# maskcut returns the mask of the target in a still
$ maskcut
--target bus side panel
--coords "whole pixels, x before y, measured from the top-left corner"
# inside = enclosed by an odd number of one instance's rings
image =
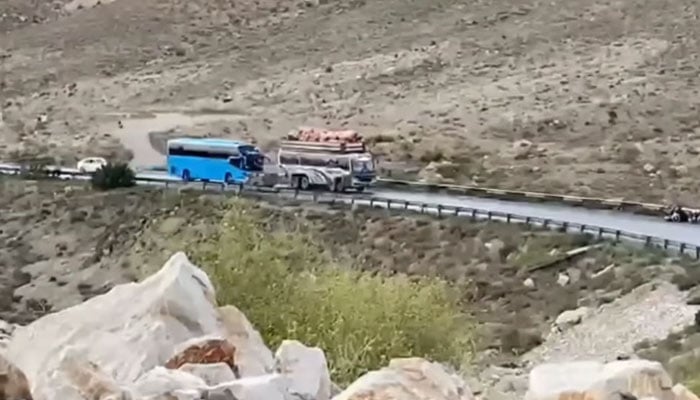
[[[238,183],[247,181],[247,173],[230,165],[227,160],[199,158],[200,157],[172,156],[168,156],[168,170],[169,174],[182,177],[185,170],[189,171],[191,180],[206,180],[216,182],[223,182],[227,173],[230,173],[234,182]]]

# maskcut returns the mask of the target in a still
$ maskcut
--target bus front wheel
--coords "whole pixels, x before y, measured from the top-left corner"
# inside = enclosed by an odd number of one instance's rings
[[[182,179],[187,182],[191,181],[191,178],[190,171],[186,169],[182,172]]]

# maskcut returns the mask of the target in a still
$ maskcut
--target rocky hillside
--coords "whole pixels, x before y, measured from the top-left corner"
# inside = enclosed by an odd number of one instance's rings
[[[138,283],[120,285],[79,305],[45,316],[26,326],[7,326],[0,353],[4,372],[0,393],[4,399],[63,400],[101,399],[196,400],[202,399],[233,400],[350,400],[373,399],[400,400],[471,400],[476,398],[461,372],[444,365],[417,358],[392,359],[384,368],[364,374],[347,387],[337,387],[331,381],[327,362],[322,349],[307,346],[291,338],[282,342],[274,353],[268,348],[255,328],[235,306],[217,307],[215,288],[208,275],[190,263],[184,253],[175,253],[159,271]],[[539,365],[531,371],[525,398],[529,400],[562,399],[576,397],[602,399],[631,398],[669,400],[698,400],[696,396],[681,385],[673,385],[669,376],[658,363],[643,360],[631,360],[608,363],[582,362]]]
[[[10,323],[28,324],[40,316],[79,304],[118,285],[151,275],[175,252],[185,248],[197,263],[210,268],[216,259],[234,267],[229,261],[242,258],[264,270],[266,265],[332,265],[390,276],[439,277],[451,282],[457,290],[461,310],[473,320],[469,384],[474,393],[491,398],[517,398],[524,393],[527,370],[538,363],[638,355],[663,362],[675,380],[692,381],[699,333],[694,323],[700,278],[698,263],[618,246],[591,247],[581,255],[569,259],[566,252],[591,245],[590,238],[559,235],[555,232],[524,229],[517,225],[473,223],[460,219],[438,219],[376,210],[334,208],[296,204],[279,204],[272,198],[232,203],[222,196],[191,193],[165,193],[141,188],[100,193],[76,184],[3,180],[2,250],[4,303],[1,316]],[[280,295],[258,296],[245,301],[234,299],[233,305],[260,308],[249,316],[263,327],[260,317],[270,320],[269,310],[290,307]],[[268,293],[263,278],[257,273],[230,283],[242,293]],[[355,331],[371,335],[375,323],[394,324],[400,322],[366,318]],[[334,359],[340,352],[334,344],[347,339],[346,335],[323,347]],[[285,337],[262,329],[272,346],[278,346]],[[266,251],[251,252],[246,243],[264,243]],[[296,295],[294,308],[313,304]],[[272,302],[261,309],[255,298]],[[288,320],[277,318],[274,323],[285,327]],[[604,332],[593,337],[589,332]]]

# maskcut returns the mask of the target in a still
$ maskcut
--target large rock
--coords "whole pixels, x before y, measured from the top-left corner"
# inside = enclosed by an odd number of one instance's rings
[[[567,310],[561,313],[556,319],[554,323],[554,328],[560,331],[562,331],[580,323],[588,316],[592,313],[591,309],[587,307],[581,307],[574,310]]]
[[[24,373],[12,363],[0,355],[0,399],[7,400],[31,400],[32,398],[30,391],[29,384]]]
[[[474,396],[463,380],[455,374],[448,372],[442,365],[419,358],[393,359],[388,366],[377,371],[369,372],[350,385],[346,390],[336,396],[332,400],[366,400],[370,399],[393,400],[473,400]]]
[[[260,334],[252,325],[244,314],[234,306],[228,305],[219,308],[219,314],[223,323],[227,340],[235,347],[235,356],[239,374],[244,377],[262,376],[273,372],[275,363],[273,354],[265,344]]]
[[[672,389],[675,396],[675,400],[700,400],[700,398],[683,385],[681,384],[676,384]]]
[[[281,399],[287,397],[287,377],[272,373],[274,369],[273,357],[247,319],[234,308],[216,309],[214,287],[205,273],[190,263],[184,253],[176,253],[157,273],[141,282],[117,286],[108,293],[93,298],[82,304],[44,317],[25,327],[17,328],[7,343],[6,357],[27,376],[35,400],[121,399],[128,398],[156,400],[160,398],[197,399],[204,393],[220,396],[238,393],[241,400],[262,400],[268,397],[254,397],[260,393]],[[235,378],[237,370],[242,372],[242,378],[227,382],[220,381]],[[220,368],[230,368],[230,373]]]
[[[278,372],[288,378],[291,383],[289,390],[291,394],[310,400],[329,400],[331,396],[331,382],[326,359],[322,350],[316,347],[308,347],[297,341],[293,340],[284,340],[275,354]]]
[[[672,381],[660,363],[640,359],[635,360],[616,361],[605,364],[589,361],[543,364],[536,367],[531,371],[529,379],[529,388],[524,400],[567,400],[571,399],[604,400],[623,399],[626,395],[638,398],[654,398],[658,400],[672,400],[676,397],[672,389]]]

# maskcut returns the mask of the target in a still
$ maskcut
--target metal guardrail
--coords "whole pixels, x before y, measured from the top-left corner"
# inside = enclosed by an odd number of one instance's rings
[[[376,187],[392,188],[400,188],[430,192],[444,192],[450,194],[489,197],[507,200],[534,202],[553,202],[562,203],[572,206],[578,206],[586,208],[603,209],[613,209],[640,214],[657,216],[662,215],[667,206],[660,204],[631,201],[620,199],[610,199],[590,197],[554,194],[539,192],[532,192],[491,188],[475,186],[442,184],[436,184],[379,178],[376,183]]]
[[[152,186],[160,186],[168,189],[173,188],[208,191],[215,190],[242,196],[259,195],[257,196],[274,195],[288,199],[309,201],[326,204],[343,204],[351,206],[364,206],[417,212],[423,214],[431,214],[440,217],[452,216],[457,217],[467,217],[473,220],[484,220],[523,224],[558,230],[565,233],[589,234],[601,239],[623,240],[649,247],[655,247],[700,259],[700,246],[662,238],[593,225],[501,212],[478,208],[452,206],[435,203],[427,203],[386,198],[364,194],[343,194],[315,191],[301,191],[290,188],[267,188],[239,185],[229,185],[217,182],[186,182],[170,178],[140,177],[137,174],[136,183]],[[89,175],[71,171],[61,171],[61,175],[89,179]],[[9,169],[0,167],[0,173],[19,172],[16,168]]]

